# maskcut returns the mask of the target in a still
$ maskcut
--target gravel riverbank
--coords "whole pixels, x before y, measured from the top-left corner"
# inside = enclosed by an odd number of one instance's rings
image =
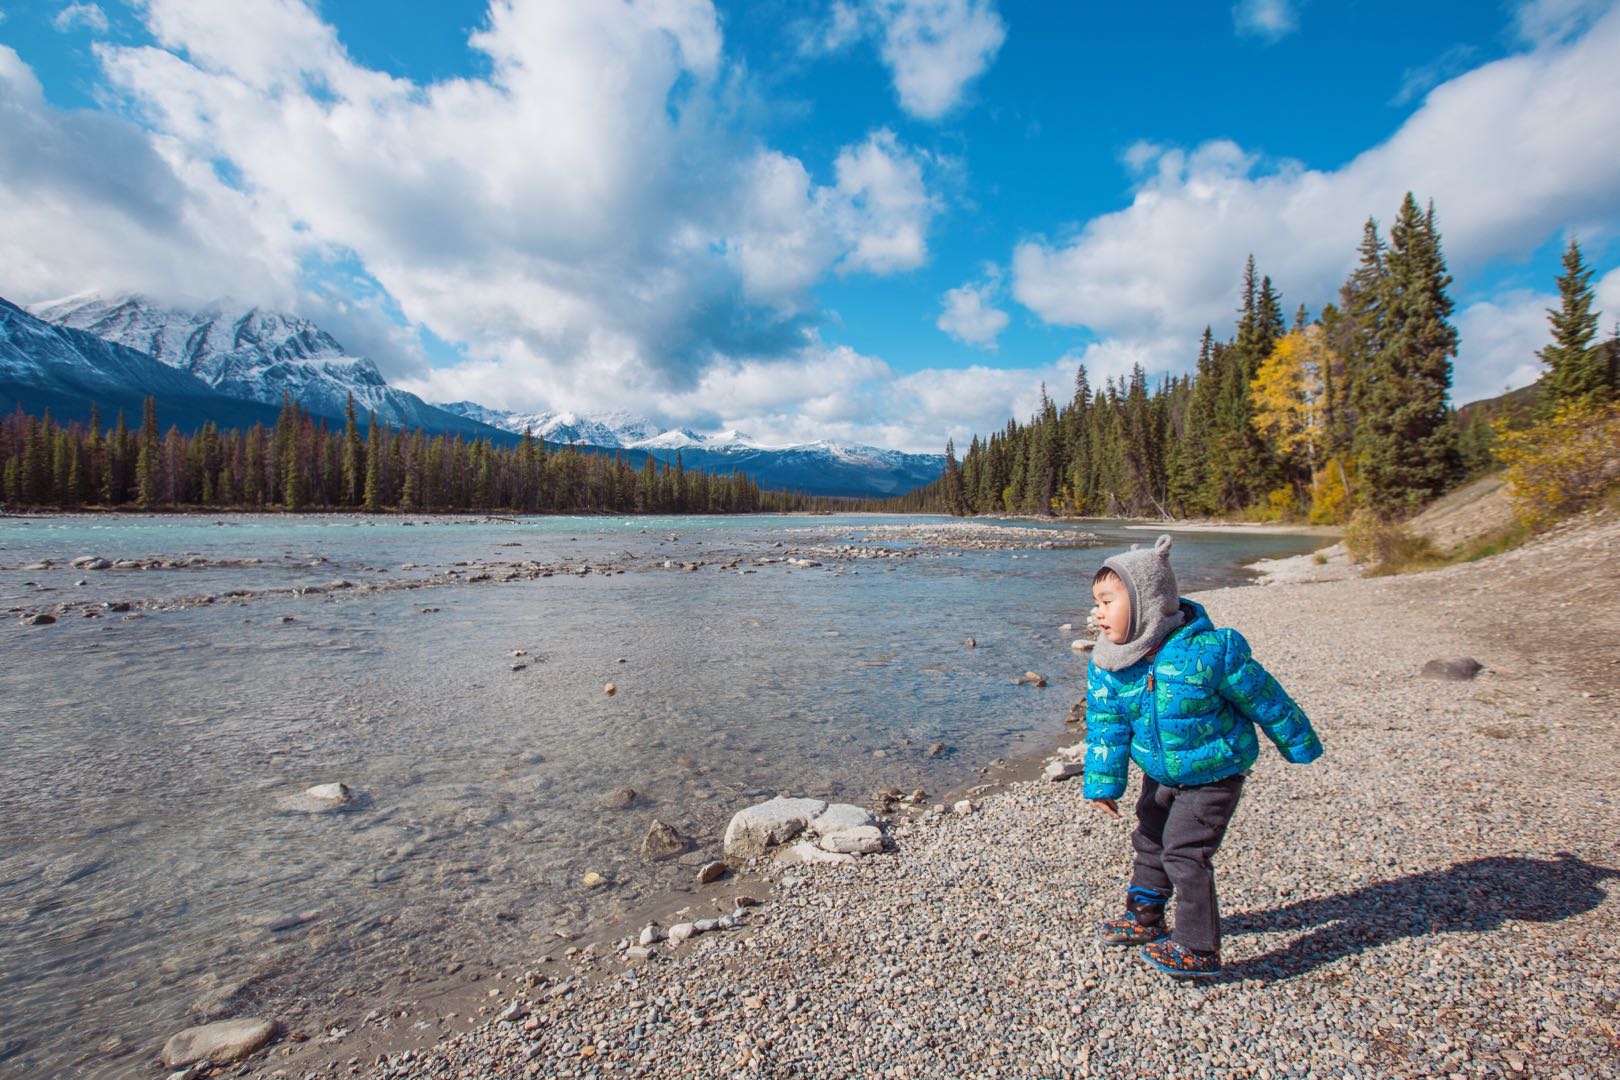
[[[409,1077],[640,1076],[1410,1076],[1620,1077],[1620,797],[1611,781],[1620,765],[1620,680],[1606,614],[1616,611],[1620,525],[1591,522],[1501,558],[1418,576],[1218,590],[1199,595],[1218,624],[1236,626],[1316,721],[1328,753],[1311,767],[1288,767],[1270,750],[1261,758],[1219,860],[1227,974],[1208,986],[1173,985],[1127,952],[1094,945],[1091,924],[1119,906],[1129,862],[1128,827],[1084,806],[1077,783],[1020,782],[973,808],[896,826],[897,851],[849,866],[765,868],[775,894],[735,931],[713,932],[629,966],[610,953],[524,974],[533,958],[514,957],[505,979],[489,988],[487,1021],[428,1049],[288,1068],[287,1074]],[[1472,682],[1420,678],[1427,659],[1471,655],[1485,666]],[[1551,648],[1552,632],[1602,637],[1578,649]]]

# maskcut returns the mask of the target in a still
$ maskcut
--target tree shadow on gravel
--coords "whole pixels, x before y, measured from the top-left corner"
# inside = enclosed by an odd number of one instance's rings
[[[1620,876],[1620,870],[1589,863],[1565,852],[1551,860],[1497,856],[1461,862],[1450,867],[1372,884],[1343,894],[1307,900],[1268,910],[1238,914],[1222,920],[1225,935],[1317,928],[1283,948],[1226,965],[1221,981],[1257,980],[1267,982],[1287,979],[1404,938],[1461,931],[1487,931],[1501,928],[1507,920],[1553,923],[1592,910],[1607,898],[1599,883]]]

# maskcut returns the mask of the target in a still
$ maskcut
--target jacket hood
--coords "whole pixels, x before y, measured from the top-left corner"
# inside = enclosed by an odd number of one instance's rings
[[[1167,534],[1161,534],[1151,549],[1138,547],[1105,560],[1102,568],[1115,572],[1123,581],[1130,609],[1127,640],[1117,645],[1103,636],[1094,647],[1093,661],[1105,670],[1122,670],[1153,652],[1183,621],[1175,573],[1169,562],[1173,539]]]

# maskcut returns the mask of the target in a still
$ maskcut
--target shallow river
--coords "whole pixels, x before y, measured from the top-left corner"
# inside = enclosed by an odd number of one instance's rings
[[[873,526],[941,524],[920,518],[545,518],[418,523],[348,517],[0,518],[0,711],[0,1076],[161,1076],[154,1057],[166,1036],[205,1017],[268,1015],[314,1032],[337,1017],[352,1021],[400,987],[465,964],[520,962],[690,881],[737,808],[779,792],[865,803],[876,786],[941,792],[972,780],[985,763],[1056,736],[1084,681],[1085,662],[1059,624],[1084,624],[1089,573],[1104,553],[1153,536],[1091,521],[1103,550],[1076,549],[1074,524],[1045,530],[1063,547],[1043,550],[1018,533],[991,550],[879,535]],[[1243,562],[1312,550],[1311,536],[1179,534],[1175,557],[1183,592],[1246,580]],[[358,793],[343,812],[313,816],[280,806],[307,786],[336,780]],[[656,816],[695,841],[690,855],[655,865],[639,858],[640,841]],[[186,567],[72,569],[80,554],[114,560],[199,555]],[[913,551],[913,557],[849,558],[827,553],[847,543]],[[624,785],[638,794],[626,809],[604,809],[603,795]],[[1051,680],[1044,690],[1012,683],[1029,668]],[[55,610],[56,624],[24,626],[21,615]],[[593,869],[610,883],[592,891],[580,879]],[[466,579],[529,568],[512,581]],[[296,594],[341,579],[356,587]]]

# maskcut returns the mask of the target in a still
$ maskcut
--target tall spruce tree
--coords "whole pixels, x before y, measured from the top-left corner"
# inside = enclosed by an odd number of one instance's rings
[[[1382,300],[1383,341],[1362,378],[1357,433],[1358,456],[1369,504],[1386,517],[1410,511],[1441,493],[1460,469],[1456,432],[1447,403],[1458,336],[1449,319],[1454,306],[1446,291],[1452,281],[1446,269],[1432,204],[1425,214],[1409,191],[1391,230]]]
[[[160,455],[155,398],[148,395],[143,402],[143,418],[139,436],[139,447],[136,460],[137,501],[143,509],[149,509],[157,505],[159,493],[159,459]]]
[[[1593,309],[1595,297],[1590,283],[1594,271],[1586,266],[1577,240],[1572,237],[1562,259],[1563,271],[1557,279],[1560,301],[1558,309],[1548,309],[1553,341],[1537,354],[1546,367],[1541,383],[1541,406],[1549,414],[1560,406],[1608,397],[1611,390],[1606,351],[1593,345],[1597,333],[1599,313]]]
[[[947,512],[955,516],[964,516],[967,512],[963,491],[963,477],[956,456],[953,439],[948,437],[947,441],[943,477],[943,496]]]

